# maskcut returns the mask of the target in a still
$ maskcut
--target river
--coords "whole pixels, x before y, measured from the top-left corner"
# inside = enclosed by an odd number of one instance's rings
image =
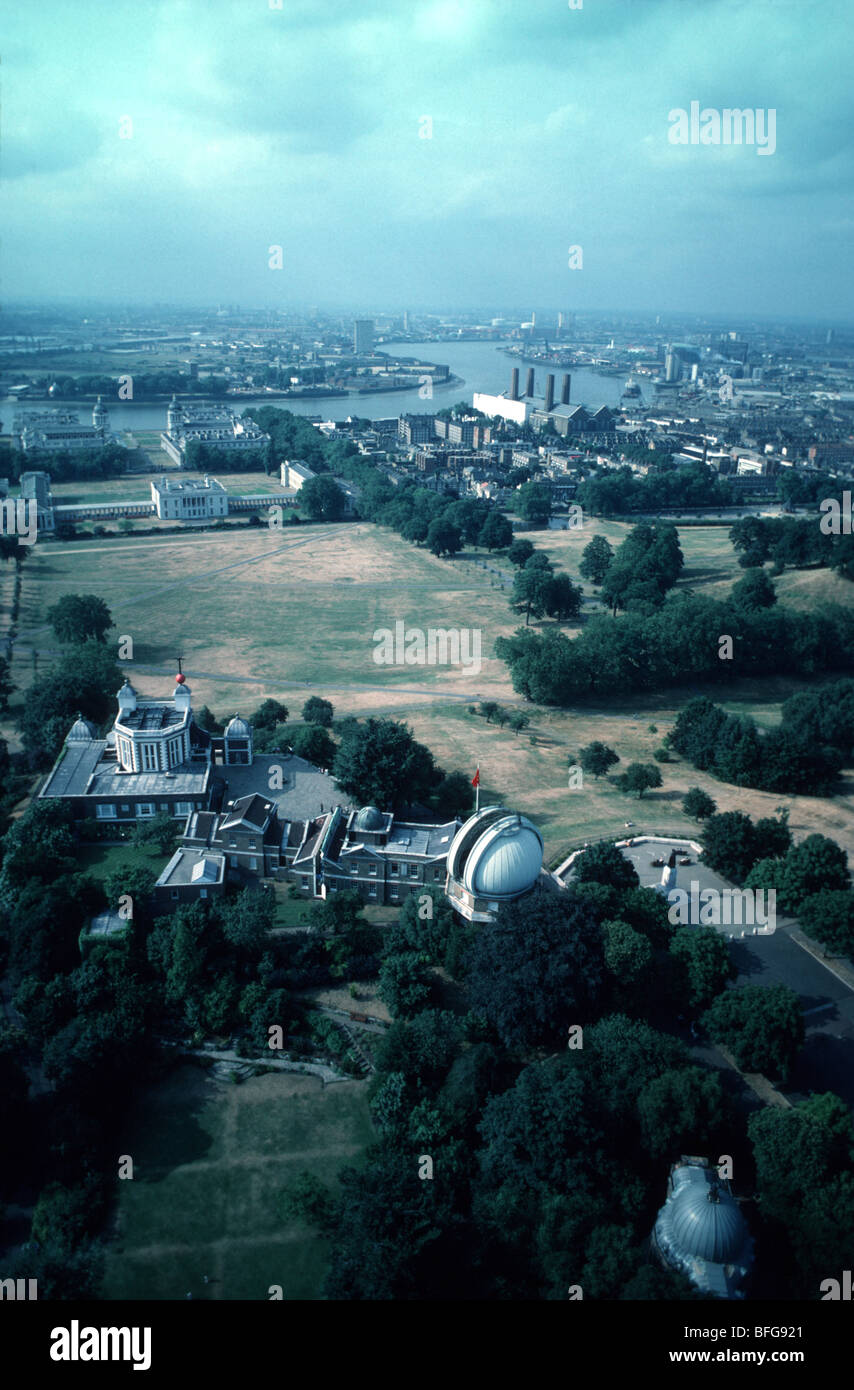
[[[469,341],[452,343],[430,342],[391,344],[389,351],[404,356],[448,365],[451,373],[462,380],[435,391],[432,400],[422,398],[418,390],[323,398],[295,399],[239,397],[227,401],[238,412],[262,405],[272,405],[298,414],[343,421],[351,414],[373,418],[393,417],[405,413],[427,413],[463,399],[470,403],[474,391],[497,393],[508,387],[514,360],[506,355],[501,346],[493,342]],[[602,376],[585,369],[572,370],[571,402],[597,408],[602,405],[617,406],[625,383],[622,376]],[[164,429],[166,421],[166,402],[107,401],[113,431]],[[54,406],[77,410],[83,420],[88,418],[92,406],[78,401],[21,401],[8,396],[0,404],[4,426],[8,431],[12,413],[19,409],[42,409]],[[535,391],[544,392],[546,369],[535,367]],[[559,400],[562,369],[555,366],[556,392]],[[520,381],[524,385],[527,366],[520,362]]]

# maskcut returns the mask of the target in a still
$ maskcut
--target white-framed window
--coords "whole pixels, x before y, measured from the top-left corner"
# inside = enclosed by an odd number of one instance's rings
[[[116,816],[116,809],[114,804],[98,804],[96,807],[96,819],[114,819]]]
[[[121,812],[126,813],[130,812],[131,808],[129,804],[121,804],[120,808]]]
[[[141,763],[142,770],[156,770],[159,766],[157,754],[157,745],[146,743],[140,745]]]
[[[238,863],[238,857],[235,855],[230,855],[229,858],[229,862],[231,867],[237,867]]]
[[[418,865],[409,865],[409,874],[410,878],[415,878],[419,877],[419,869]]]
[[[250,857],[249,862],[249,870],[253,871],[257,870],[257,858],[253,857]]]
[[[167,746],[168,756],[168,763],[170,767],[177,765],[181,759],[180,740],[174,739],[169,741]]]
[[[442,868],[438,867],[434,869],[434,881],[440,881],[443,879],[445,871]]]
[[[156,813],[156,806],[154,802],[137,803],[135,810],[137,818],[146,818],[153,817]]]
[[[377,885],[369,885],[369,898],[377,898]]]
[[[229,848],[237,848],[237,842],[235,838],[230,838],[228,842]]]
[[[369,875],[373,876],[377,876],[377,868],[376,864],[370,864],[368,867],[368,871]]]
[[[354,876],[358,874],[358,865],[355,864],[350,866],[350,874]]]
[[[250,840],[248,846],[249,850],[253,850],[257,849],[257,842],[253,840]]]
[[[174,812],[176,816],[187,816],[194,810],[193,803],[189,801],[179,801],[175,803]]]
[[[398,867],[399,867],[397,863],[390,863],[390,874],[395,877],[398,873]]]

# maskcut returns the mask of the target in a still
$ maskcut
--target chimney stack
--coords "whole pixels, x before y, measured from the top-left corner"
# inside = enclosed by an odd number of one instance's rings
[[[555,378],[554,374],[548,374],[546,378],[545,399],[545,403],[544,407],[546,413],[550,412],[553,408],[554,404],[554,398]]]
[[[516,402],[519,398],[519,367],[513,367],[511,376],[510,399]]]
[[[534,368],[530,367],[527,372],[526,389],[526,397],[533,397],[534,393]]]
[[[563,375],[562,383],[561,404],[566,405],[570,404],[571,374],[568,373]]]

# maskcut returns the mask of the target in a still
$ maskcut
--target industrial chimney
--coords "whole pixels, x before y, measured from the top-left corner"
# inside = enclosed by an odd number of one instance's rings
[[[566,405],[570,404],[571,374],[563,374],[562,383],[561,404]]]
[[[516,402],[519,398],[519,367],[513,367],[511,376],[510,399]]]
[[[526,389],[525,393],[527,397],[533,397],[534,393],[534,368],[530,367],[527,372]]]
[[[548,374],[546,378],[545,397],[545,403],[544,408],[546,413],[550,412],[553,408],[554,404],[554,398],[555,378],[554,374]]]

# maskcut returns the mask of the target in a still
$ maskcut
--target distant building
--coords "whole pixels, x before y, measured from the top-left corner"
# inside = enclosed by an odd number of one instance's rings
[[[399,417],[397,429],[398,440],[410,445],[428,443],[435,438],[435,417],[431,414],[417,415],[408,415]]]
[[[353,350],[356,355],[369,355],[373,352],[374,342],[375,321],[371,319],[356,319],[353,326]]]
[[[192,522],[228,516],[228,494],[224,486],[217,480],[206,475],[202,478],[188,477],[175,478],[165,475],[151,481],[151,494],[157,518]]]
[[[154,892],[155,903],[161,911],[168,910],[182,902],[193,901],[221,896],[225,890],[225,857],[221,854],[211,853],[182,846],[177,849],[155,883]]]
[[[53,531],[55,527],[55,514],[54,501],[51,491],[51,478],[49,473],[40,471],[22,473],[20,479],[21,498],[36,503],[37,531]]]
[[[12,432],[13,445],[25,452],[34,451],[53,452],[100,448],[117,441],[110,431],[108,413],[99,396],[93,409],[91,425],[81,424],[77,412],[65,410],[50,410],[28,411],[14,419]]]
[[[298,491],[306,481],[316,476],[313,470],[306,464],[302,462],[285,460],[281,465],[280,474],[281,483],[285,487],[294,489]]]
[[[187,447],[193,443],[207,444],[217,449],[232,452],[265,451],[270,442],[269,436],[251,419],[241,419],[227,407],[196,403],[181,406],[174,396],[167,409],[167,425],[160,437],[162,447],[179,467],[187,468]]]

